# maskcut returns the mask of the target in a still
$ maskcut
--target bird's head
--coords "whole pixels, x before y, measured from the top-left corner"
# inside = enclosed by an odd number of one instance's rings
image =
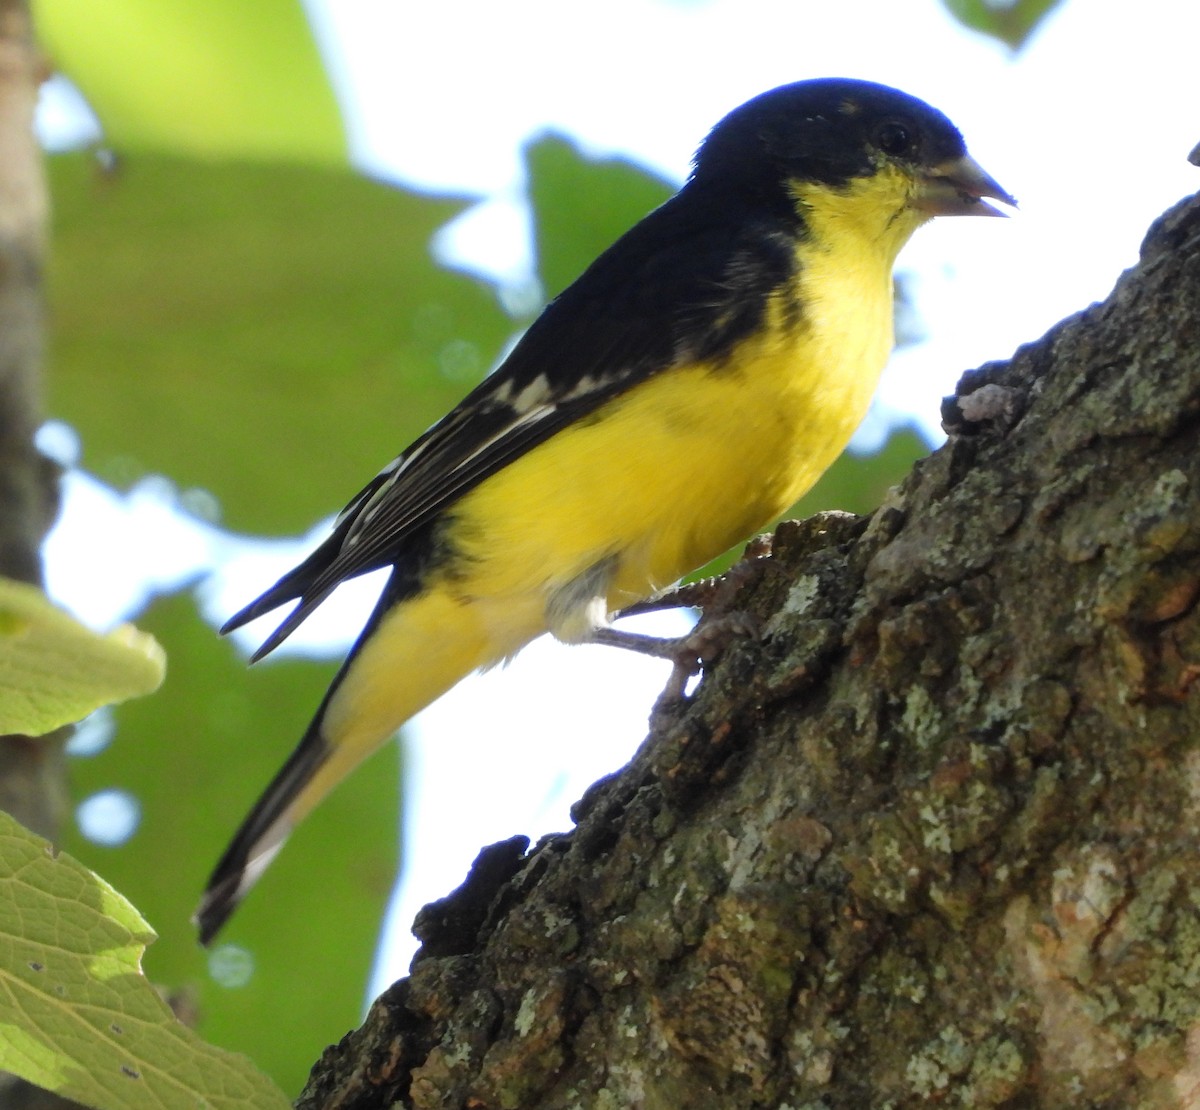
[[[696,154],[691,181],[695,188],[711,191],[750,206],[792,212],[811,223],[810,216],[858,225],[869,233],[887,230],[898,248],[916,226],[937,215],[1004,215],[987,198],[1013,206],[1015,200],[969,156],[959,131],[941,112],[917,98],[885,86],[851,79],[822,79],[794,83],[763,93],[731,112],[714,127]]]

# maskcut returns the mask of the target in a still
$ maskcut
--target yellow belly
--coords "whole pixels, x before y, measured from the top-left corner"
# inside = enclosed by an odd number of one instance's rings
[[[613,564],[606,601],[611,612],[667,586],[779,516],[806,492],[844,447],[868,407],[892,343],[890,263],[866,273],[829,271],[819,258],[804,271],[801,293],[808,312],[790,332],[781,325],[782,312],[772,304],[769,329],[742,344],[726,363],[670,370],[611,402],[592,418],[561,432],[482,484],[455,507],[455,536],[462,556],[452,586],[460,598],[479,602],[514,620],[514,601],[524,599],[522,624],[540,623],[529,635],[543,630],[545,599],[605,559]]]

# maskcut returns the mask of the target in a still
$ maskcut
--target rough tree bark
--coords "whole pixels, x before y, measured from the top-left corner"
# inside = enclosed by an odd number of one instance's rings
[[[48,195],[41,154],[33,129],[34,109],[47,64],[34,43],[27,0],[0,0],[0,576],[42,585],[40,546],[58,511],[58,468],[35,449],[34,434],[43,418],[40,387],[43,328],[43,277],[48,214]],[[12,814],[28,828],[56,841],[68,803],[63,747],[70,729],[48,737],[0,736],[0,809]],[[0,1072],[0,1104],[7,1110],[54,1110],[78,1105]]]
[[[41,421],[41,368],[44,266],[48,200],[41,155],[33,132],[33,114],[46,63],[34,46],[26,0],[0,0],[0,575],[38,585],[42,584],[40,546],[58,510],[58,470],[36,450],[33,437]],[[67,801],[60,742],[0,736],[0,807],[40,834],[55,840]]]
[[[578,828],[526,850],[522,839],[488,848],[461,889],[422,913],[414,970],[377,1000],[364,1026],[324,1053],[299,1107],[645,1108],[724,1107],[1200,1107],[1200,712],[1195,681],[1200,671],[1200,203],[1193,199],[1163,216],[1109,299],[1064,322],[1006,363],[968,373],[944,408],[950,438],[867,519],[835,514],[779,527],[767,565],[737,601],[762,619],[763,635],[732,646],[689,700],[657,714],[650,737],[627,769],[596,785],[577,806]]]

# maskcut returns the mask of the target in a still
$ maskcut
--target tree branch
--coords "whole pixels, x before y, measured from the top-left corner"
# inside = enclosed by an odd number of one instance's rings
[[[41,585],[40,545],[58,511],[58,471],[34,446],[33,436],[42,419],[40,386],[43,314],[43,277],[48,200],[41,155],[33,131],[33,112],[46,64],[34,46],[27,4],[22,0],[0,0],[0,575]],[[42,835],[55,839],[66,804],[61,741],[0,736],[0,806]]]
[[[49,195],[32,122],[39,88],[46,75],[46,62],[34,44],[27,0],[0,0],[0,575],[42,585],[40,546],[58,511],[58,468],[36,450],[33,437],[42,419],[40,390],[43,324],[43,278]],[[56,840],[68,805],[63,748],[69,729],[48,737],[0,736],[0,807],[41,835]],[[53,1110],[77,1105],[0,1072],[0,1103],[12,1110]]]

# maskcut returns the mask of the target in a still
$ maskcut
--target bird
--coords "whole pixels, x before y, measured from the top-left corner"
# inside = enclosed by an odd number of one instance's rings
[[[865,414],[893,345],[893,263],[914,231],[935,216],[1000,216],[1016,201],[970,156],[958,129],[938,109],[897,89],[853,78],[802,80],[764,92],[731,111],[703,138],[679,191],[626,232],[541,312],[494,371],[353,497],[316,550],[222,627],[224,634],[291,601],[296,604],[251,659],[272,652],[343,581],[390,566],[379,600],[294,751],[248,814],[212,874],[194,918],[202,944],[209,945],[297,825],[333,788],[418,712],[470,673],[510,658],[543,632],[569,644],[596,642],[670,657],[681,645],[612,627],[619,611],[653,597],[787,511],[837,457]]]

